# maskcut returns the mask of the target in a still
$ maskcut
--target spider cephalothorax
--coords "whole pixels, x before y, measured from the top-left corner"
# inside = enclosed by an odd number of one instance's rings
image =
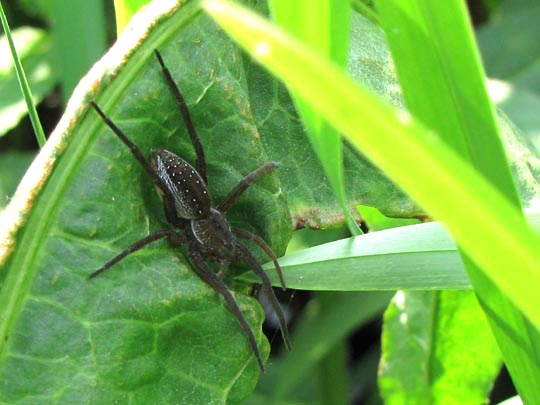
[[[237,238],[251,240],[258,244],[273,261],[284,289],[285,286],[276,257],[268,245],[258,236],[244,230],[231,228],[225,216],[226,212],[251,184],[258,178],[270,172],[279,166],[275,161],[267,163],[246,176],[229,194],[221,204],[214,208],[207,186],[206,166],[204,153],[183,97],[175,83],[160,54],[156,49],[155,54],[161,67],[166,81],[177,101],[197,156],[195,168],[183,159],[171,152],[163,149],[153,151],[151,164],[147,161],[142,153],[102,111],[94,102],[90,103],[104,121],[131,151],[153,181],[163,199],[164,211],[171,228],[153,233],[134,243],[89,276],[93,278],[109,268],[128,255],[157,240],[165,238],[175,247],[187,245],[188,257],[198,275],[216,291],[222,295],[228,307],[238,320],[249,341],[261,369],[264,369],[258,346],[252,331],[223,280],[230,263],[241,261],[247,263],[261,279],[263,291],[268,297],[278,317],[283,338],[286,346],[290,348],[286,321],[267,276],[260,265],[245,246],[237,242]],[[216,274],[208,265],[207,260],[219,263],[220,271]]]

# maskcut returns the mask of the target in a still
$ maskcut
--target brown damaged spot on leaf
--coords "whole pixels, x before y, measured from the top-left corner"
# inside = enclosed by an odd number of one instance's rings
[[[319,210],[311,208],[304,211],[300,214],[293,216],[293,224],[294,230],[304,229],[306,227],[312,230],[317,230],[327,228],[335,228],[346,223],[343,213],[328,216],[324,216]],[[362,222],[360,217],[357,216],[353,218],[360,227]]]

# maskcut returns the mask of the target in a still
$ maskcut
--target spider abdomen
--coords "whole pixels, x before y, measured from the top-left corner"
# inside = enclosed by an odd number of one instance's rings
[[[211,201],[210,195],[205,183],[197,171],[187,162],[175,154],[164,149],[152,151],[152,164],[162,182],[170,193],[173,199],[177,215],[181,218],[194,220],[208,217],[210,215]]]

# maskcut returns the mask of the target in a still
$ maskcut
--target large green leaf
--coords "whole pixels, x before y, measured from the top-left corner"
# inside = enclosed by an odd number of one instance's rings
[[[21,224],[23,214],[26,221],[13,241],[4,233],[2,239],[4,263],[0,273],[3,284],[1,294],[0,396],[5,403],[20,403],[35,399],[49,403],[98,402],[111,401],[145,403],[156,401],[189,403],[238,402],[252,391],[259,371],[251,350],[237,322],[215,293],[188,268],[183,255],[172,251],[165,243],[158,243],[124,260],[105,274],[89,282],[85,278],[108,259],[150,231],[163,228],[165,220],[154,187],[129,152],[86,104],[93,98],[148,156],[151,148],[166,147],[193,161],[194,154],[176,106],[152,52],[158,47],[185,94],[207,154],[211,193],[217,202],[248,172],[267,160],[248,106],[244,72],[238,65],[239,53],[208,17],[202,16],[195,1],[179,9],[158,2],[133,22],[131,35],[126,35],[88,75],[71,100],[66,115],[26,175],[14,199],[2,216],[2,232]],[[232,224],[255,230],[268,240],[278,253],[283,251],[290,236],[291,222],[283,194],[275,177],[270,176],[251,188],[232,213]],[[262,312],[255,300],[237,292],[236,297],[257,336],[265,358],[269,348],[261,333]]]

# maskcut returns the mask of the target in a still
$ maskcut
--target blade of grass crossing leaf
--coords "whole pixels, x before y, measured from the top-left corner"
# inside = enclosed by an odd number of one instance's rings
[[[520,209],[520,201],[498,132],[494,111],[488,97],[485,85],[485,79],[464,3],[455,1],[437,2],[418,0],[405,3],[393,0],[378,2],[381,20],[386,31],[408,108],[416,116],[437,132],[445,142],[466,159],[471,162]],[[462,251],[463,259],[474,287],[485,310],[515,383],[523,398],[537,398],[540,394],[539,358],[534,349],[540,342],[538,331],[528,325],[518,310],[483,273],[481,269]],[[515,337],[519,337],[520,343],[516,343]]]
[[[421,290],[448,289],[471,289],[470,283],[456,249],[455,243],[439,223],[428,223],[402,227],[375,232],[335,241],[295,252],[287,255],[279,260],[281,266],[287,274],[287,287],[301,290],[352,291],[408,289]],[[268,270],[270,278],[275,285],[279,285],[279,280],[272,270],[271,262],[263,267]],[[256,276],[248,272],[241,277],[255,283]]]
[[[338,69],[261,19],[239,7],[223,1],[207,0],[202,3],[206,9],[230,34],[271,71],[287,81],[288,85],[345,134],[351,143],[380,167],[398,184],[433,215],[444,222],[455,238],[508,296],[519,306],[535,325],[540,323],[540,301],[536,289],[540,282],[540,264],[538,260],[540,241],[538,234],[527,225],[520,211],[514,207],[472,168],[431,133],[405,113],[394,110],[370,94],[362,90]],[[287,59],[287,69],[281,63]],[[508,273],[507,268],[516,269]],[[499,219],[505,217],[505,224]],[[495,250],[500,255],[492,255]]]
[[[326,56],[341,66],[346,66],[350,25],[350,6],[348,1],[321,1],[314,3],[308,0],[302,0],[293,2],[280,0],[271,0],[270,5],[274,20],[285,29],[308,44],[322,55]],[[315,111],[300,97],[292,92],[295,103],[306,127],[310,141],[340,202],[349,230],[354,236],[362,233],[351,213],[347,204],[346,192],[343,183],[343,168],[342,145],[341,137],[336,129],[326,123],[323,117]]]
[[[302,39],[315,50],[328,57],[341,66],[345,66],[347,61],[350,18],[350,6],[348,2],[342,1],[321,1],[314,3],[310,0],[301,0],[293,2],[280,0],[271,0],[270,5],[274,20],[291,33]],[[343,166],[342,141],[339,133],[334,128],[327,124],[323,117],[315,111],[299,97],[293,93],[293,98],[307,130],[308,137],[321,163],[333,189],[340,203],[348,227],[353,236],[362,233],[348,208],[343,179]],[[345,352],[344,341],[336,343],[330,352],[318,362],[317,366],[319,402],[323,403],[346,403],[346,390],[339,378],[339,374],[345,374],[345,365],[343,356]],[[327,299],[320,305],[329,305],[334,298],[332,294],[328,294]],[[313,299],[319,301],[324,297],[317,294]]]
[[[322,55],[330,58],[341,66],[345,66],[347,58],[350,18],[349,12],[350,8],[348,2],[320,1],[316,2],[301,0],[293,2],[275,0],[270,2],[273,17],[276,22],[294,35],[302,39]],[[320,161],[338,199],[350,232],[354,235],[362,233],[348,208],[343,181],[343,158],[341,138],[338,132],[326,122],[322,116],[315,111],[305,101],[293,94],[293,98],[307,130],[308,137]],[[344,351],[343,342],[337,342],[330,352],[318,362],[317,369],[319,402],[324,403],[345,403],[346,391],[345,387],[337,382],[338,369],[345,374],[343,358]],[[331,294],[321,305],[328,305],[333,299]],[[323,297],[318,294],[312,298],[316,301],[320,301]],[[330,372],[327,368],[333,368]]]
[[[308,248],[300,249],[279,259],[280,266],[287,274],[287,286],[295,289],[305,290],[340,291],[393,290],[403,289],[408,290],[468,290],[472,288],[455,243],[441,224],[437,222],[396,227],[349,238],[337,240]],[[279,286],[280,282],[272,262],[268,262],[263,266],[274,286]],[[528,222],[534,227],[540,227],[540,213],[527,213]],[[251,272],[247,272],[237,277],[249,283],[257,283],[257,277]]]
[[[0,17],[5,34],[8,40],[19,82],[28,110],[30,118],[38,144],[41,148],[45,144],[46,140],[33,100],[31,90],[30,90],[26,76],[20,60],[18,57],[6,16],[3,9],[1,1],[0,2]]]
[[[464,3],[460,1],[433,2],[428,0],[417,0],[406,2],[392,0],[377,2],[381,19],[387,35],[405,97],[408,110],[430,128],[435,130],[439,136],[465,159],[471,161],[486,177],[519,207],[520,201],[499,134],[494,111],[485,86],[485,78]]]

